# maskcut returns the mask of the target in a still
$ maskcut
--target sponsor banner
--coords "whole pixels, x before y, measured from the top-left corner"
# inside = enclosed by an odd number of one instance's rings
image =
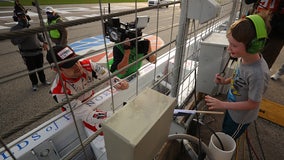
[[[57,133],[62,130],[69,125],[73,123],[73,119],[71,116],[71,114],[67,114],[63,112],[63,113],[59,114],[43,124],[39,126],[35,129],[24,135],[8,145],[12,152],[16,158],[19,158],[34,148],[41,143],[49,139]],[[95,108],[106,101],[107,100],[111,97],[111,94],[117,95],[118,91],[114,89],[112,94],[110,89],[104,91],[90,99],[90,101],[86,102],[87,105],[93,108]],[[6,152],[4,148],[0,148],[0,160],[12,160],[12,158],[7,151]]]

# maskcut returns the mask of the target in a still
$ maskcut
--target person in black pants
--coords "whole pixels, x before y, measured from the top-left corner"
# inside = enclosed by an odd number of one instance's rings
[[[12,44],[17,45],[20,51],[20,53],[24,61],[27,68],[31,73],[29,73],[29,77],[32,83],[32,87],[33,91],[37,91],[38,87],[38,77],[40,81],[42,84],[47,85],[51,84],[46,79],[44,71],[45,70],[39,69],[43,67],[43,49],[47,50],[48,47],[46,42],[44,40],[43,36],[40,34],[30,34],[32,35],[25,36],[21,36],[16,38],[12,38],[11,40]],[[18,21],[18,24],[12,27],[10,31],[21,30],[29,27],[30,25],[26,16],[25,12],[20,11],[16,13]],[[36,69],[40,70],[36,72],[31,72]]]

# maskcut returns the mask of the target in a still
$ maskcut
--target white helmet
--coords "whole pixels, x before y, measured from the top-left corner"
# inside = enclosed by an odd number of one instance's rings
[[[45,12],[48,13],[53,13],[54,11],[53,7],[49,6],[48,5],[45,9]]]

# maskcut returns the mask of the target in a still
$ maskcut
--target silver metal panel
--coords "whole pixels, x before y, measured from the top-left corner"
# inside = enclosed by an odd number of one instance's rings
[[[225,66],[225,65],[229,58],[229,55],[226,50],[227,50],[228,42],[225,33],[212,33],[209,37],[202,42],[201,43],[200,53],[199,58],[199,63],[197,81],[197,91],[202,93],[211,94],[212,91],[215,85],[214,80],[215,76],[217,73],[221,73]]]

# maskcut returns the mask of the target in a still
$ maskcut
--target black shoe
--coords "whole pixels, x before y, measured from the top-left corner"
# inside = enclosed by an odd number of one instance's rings
[[[41,84],[46,85],[50,85],[52,83],[48,81],[46,81]]]
[[[32,87],[33,91],[37,91],[38,87],[37,85],[32,85]]]

